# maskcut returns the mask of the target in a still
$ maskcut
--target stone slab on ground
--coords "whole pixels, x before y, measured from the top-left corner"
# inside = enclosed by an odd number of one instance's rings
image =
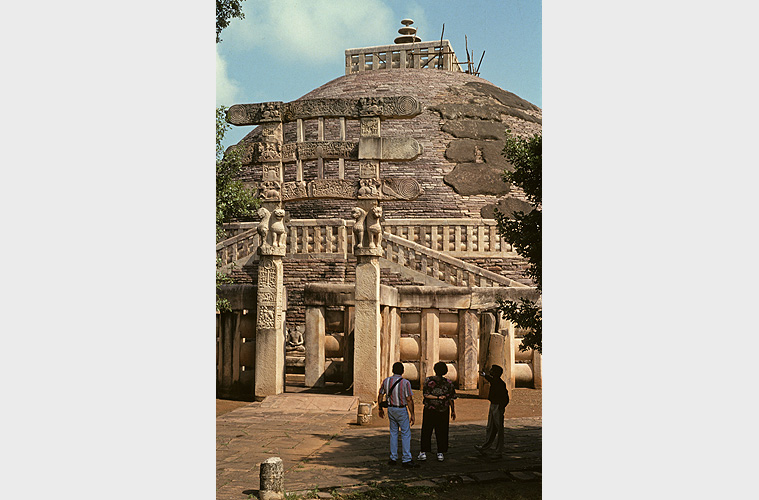
[[[338,396],[315,394],[298,394],[284,393],[274,396],[267,396],[256,410],[261,411],[273,410],[287,412],[343,412],[357,410],[358,398],[350,396]]]

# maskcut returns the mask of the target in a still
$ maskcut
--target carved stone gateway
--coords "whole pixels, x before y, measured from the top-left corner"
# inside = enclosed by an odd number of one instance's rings
[[[285,212],[281,205],[285,202],[308,199],[347,199],[357,201],[352,213],[355,220],[353,231],[354,253],[357,258],[355,293],[355,320],[353,376],[354,394],[363,402],[375,402],[380,380],[380,278],[379,257],[383,256],[381,200],[413,200],[422,194],[422,188],[414,178],[381,178],[381,161],[410,161],[422,154],[422,146],[412,137],[381,137],[382,119],[412,118],[422,112],[420,103],[412,96],[385,96],[354,99],[320,99],[233,105],[227,112],[227,121],[234,125],[261,125],[261,140],[243,144],[243,164],[260,166],[262,175],[256,186],[263,205],[259,212],[259,253],[256,370],[256,397],[280,393],[284,388],[284,330],[282,258],[286,250],[287,231],[284,225]],[[324,118],[340,119],[340,140],[324,140]],[[345,139],[345,119],[360,120],[360,136],[356,142]],[[316,141],[305,141],[303,120],[318,119],[318,136]],[[296,121],[297,143],[283,143],[283,123]],[[338,178],[324,178],[324,159],[339,159]],[[358,178],[345,179],[344,160],[359,161]],[[304,181],[303,161],[317,161],[316,179]],[[295,163],[295,181],[284,182],[284,165]]]

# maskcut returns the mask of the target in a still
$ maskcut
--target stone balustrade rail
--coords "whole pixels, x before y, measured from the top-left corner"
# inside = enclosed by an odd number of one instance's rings
[[[509,244],[502,240],[497,232],[496,221],[485,219],[394,219],[384,221],[385,232],[383,242],[387,260],[455,286],[525,286],[506,277],[461,260],[457,257],[513,257],[517,255]],[[292,219],[287,224],[288,232],[287,255],[334,254],[345,256],[352,254],[352,220],[335,219]],[[226,233],[235,235],[217,244],[216,251],[223,267],[254,256],[259,243],[259,236],[256,230],[258,222],[244,222],[225,225]]]
[[[453,286],[478,287],[492,287],[496,286],[515,287],[526,287],[528,286],[498,274],[468,263],[439,251],[434,250],[389,233],[384,234],[384,244],[386,252],[385,258],[388,260]]]
[[[497,230],[497,222],[492,219],[472,219],[468,218],[450,219],[394,219],[383,221],[385,231],[434,250],[458,257],[514,257],[516,254],[511,245],[502,239]]]

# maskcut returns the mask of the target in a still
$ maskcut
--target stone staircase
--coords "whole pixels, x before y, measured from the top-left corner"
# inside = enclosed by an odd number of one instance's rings
[[[509,287],[526,287],[526,285],[458,258],[460,256],[514,258],[518,255],[504,242],[499,239],[495,230],[495,221],[480,219],[405,219],[385,221],[383,244],[386,256],[380,259],[380,265],[388,273],[395,274],[418,284],[434,286]],[[345,258],[352,253],[352,222],[341,219],[292,219],[288,226],[287,254],[340,254]],[[256,251],[259,244],[256,222],[232,224],[227,226],[229,237],[216,245],[216,252],[223,271],[228,272],[234,267],[239,268],[257,259]]]

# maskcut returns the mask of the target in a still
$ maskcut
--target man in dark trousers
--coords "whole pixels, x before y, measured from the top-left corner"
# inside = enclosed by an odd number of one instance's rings
[[[496,453],[495,458],[501,458],[503,453],[504,437],[504,418],[505,408],[509,401],[508,391],[504,381],[500,378],[504,370],[498,365],[492,365],[490,369],[490,374],[486,374],[484,371],[479,374],[490,383],[488,398],[490,402],[486,432],[486,440],[484,444],[475,446],[478,452],[484,454],[485,450],[489,449],[495,439],[496,443]]]

